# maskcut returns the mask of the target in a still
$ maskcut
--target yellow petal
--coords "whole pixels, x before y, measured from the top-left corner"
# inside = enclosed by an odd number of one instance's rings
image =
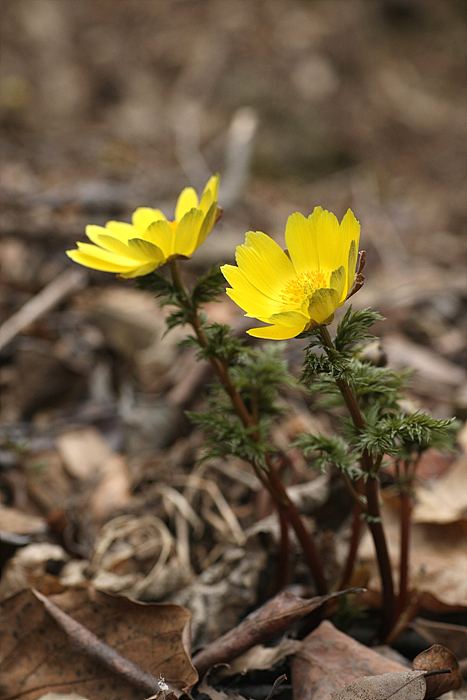
[[[135,236],[135,230],[133,225],[127,223],[114,221],[110,221],[106,223],[107,232],[125,242],[127,242],[131,238]]]
[[[343,245],[342,238],[338,221],[335,215],[330,212],[324,210],[319,217],[316,223],[316,237],[321,270],[330,272],[336,269],[342,264],[346,264],[348,256],[348,247]]]
[[[247,330],[248,334],[254,337],[275,340],[282,340],[294,338],[302,332],[305,328],[304,326],[299,326],[295,327],[291,326],[282,326],[277,324],[269,326]]]
[[[86,267],[93,269],[110,272],[124,272],[134,268],[138,264],[135,260],[130,260],[101,249],[89,244],[77,244],[82,249],[66,251],[67,255],[74,261]]]
[[[272,299],[279,301],[281,291],[289,279],[295,275],[294,267],[288,257],[276,242],[264,233],[251,231],[246,234],[246,243],[237,247],[236,252],[236,260],[239,267],[254,286]]]
[[[310,319],[314,321],[317,325],[324,323],[333,316],[334,312],[338,308],[340,300],[339,296],[336,290],[328,288],[323,288],[315,291],[310,299],[308,311]]]
[[[203,197],[206,192],[211,191],[212,195],[213,201],[217,201],[218,197],[219,184],[220,180],[220,176],[217,172],[215,175],[211,176],[206,185],[203,191]]]
[[[136,230],[138,236],[142,237],[149,225],[155,221],[162,220],[166,221],[166,217],[160,210],[147,207],[141,207],[136,209],[132,216],[132,223]]]
[[[103,234],[98,234],[95,238],[94,242],[103,249],[124,257],[129,257],[133,259],[137,259],[130,253],[129,244],[105,233]]]
[[[346,283],[347,294],[354,284],[356,271],[357,262],[358,254],[358,241],[352,240],[350,246],[348,260],[348,265]]]
[[[217,203],[218,198],[219,180],[219,175],[217,174],[210,178],[204,189],[201,199],[198,206],[199,209],[206,213],[211,207],[213,202]]]
[[[196,244],[196,248],[200,247],[212,229],[216,221],[217,215],[217,203],[215,200],[211,205],[205,216],[200,228]]]
[[[340,227],[341,235],[344,246],[350,246],[351,241],[355,241],[356,247],[358,249],[360,233],[360,224],[350,209],[348,209],[341,222]]]
[[[337,292],[339,299],[339,305],[344,301],[347,295],[346,283],[347,275],[347,270],[342,264],[338,269],[333,271],[331,275],[330,280],[329,287],[333,289]]]
[[[123,271],[120,273],[120,277],[127,279],[133,278],[139,276],[143,276],[151,272],[159,266],[152,261],[147,263],[146,263],[137,267],[132,270],[128,271]]]
[[[280,310],[280,305],[268,297],[261,291],[253,286],[238,267],[230,265],[225,265],[221,267],[222,273],[232,288],[226,290],[227,295],[245,311],[250,316],[258,318],[263,317],[268,318],[271,314],[276,313]]]
[[[77,242],[77,248],[84,253],[98,257],[103,260],[114,261],[118,262],[124,265],[132,265],[135,261],[128,253],[128,249],[126,248],[127,252],[124,255],[110,251],[105,250],[97,246],[90,244],[81,242]]]
[[[96,225],[87,225],[85,229],[86,235],[94,244],[99,245],[98,239],[100,235],[109,235],[109,230],[104,227]]]
[[[298,311],[289,311],[285,312],[281,312],[273,314],[269,317],[268,322],[283,326],[292,327],[304,327],[308,324],[310,319],[306,316]]]
[[[165,259],[174,254],[174,249],[175,235],[170,227],[168,222],[163,220],[159,220],[150,224],[144,235],[144,239],[158,247],[162,252]]]
[[[294,267],[297,273],[307,272],[313,270],[320,270],[320,263],[317,243],[315,226],[311,216],[308,220],[299,211],[288,217],[285,233],[286,246]]]
[[[309,215],[308,220],[313,228],[316,228],[319,220],[324,211],[322,207],[320,206],[316,206],[313,210],[312,214]]]
[[[137,260],[143,260],[146,262],[152,262],[156,265],[162,264],[165,260],[164,255],[161,249],[152,243],[146,240],[136,238],[130,240],[128,243],[130,255],[134,256]]]
[[[203,212],[198,209],[190,209],[182,218],[178,224],[175,236],[174,252],[181,255],[190,256],[193,252],[195,250],[201,225],[203,221]]]
[[[350,246],[348,262],[348,266],[346,282],[346,286],[347,294],[349,293],[355,281],[356,267],[358,255],[356,242],[352,241]]]
[[[175,216],[175,221],[180,221],[186,213],[190,211],[193,208],[198,208],[198,197],[196,191],[191,187],[186,187],[181,193],[179,197],[176,205]]]

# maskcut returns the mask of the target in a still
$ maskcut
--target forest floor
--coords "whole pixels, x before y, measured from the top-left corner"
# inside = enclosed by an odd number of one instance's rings
[[[467,14],[461,3],[431,0],[349,0],[246,2],[199,0],[167,0],[2,0],[0,95],[0,697],[34,700],[54,691],[90,698],[139,698],[158,693],[158,700],[196,683],[198,670],[212,665],[195,655],[232,630],[241,650],[216,660],[230,662],[196,686],[196,696],[266,698],[279,675],[288,675],[275,693],[284,698],[323,700],[355,676],[400,672],[420,650],[442,643],[467,664],[467,299],[466,94]],[[183,267],[189,285],[210,266],[231,261],[247,230],[267,231],[284,247],[283,231],[288,214],[321,205],[341,218],[350,206],[362,224],[361,247],[367,250],[366,283],[353,300],[353,308],[373,308],[386,318],[374,327],[391,368],[416,370],[406,396],[436,418],[457,417],[460,427],[455,455],[429,451],[420,464],[413,517],[411,584],[419,592],[418,614],[398,648],[406,656],[388,659],[354,640],[368,642],[371,633],[359,622],[350,636],[308,615],[317,602],[303,606],[317,592],[292,537],[287,570],[288,599],[275,598],[280,539],[275,512],[249,466],[235,458],[201,461],[204,434],[187,419],[186,410],[201,410],[214,375],[192,349],[178,345],[189,332],[179,328],[165,335],[165,314],[151,295],[110,274],[81,269],[65,256],[90,223],[129,219],[136,206],[158,206],[171,218],[178,192],[189,183],[199,190],[215,171],[220,171],[222,219],[206,242]],[[285,475],[323,557],[330,579],[339,570],[348,537],[351,505],[337,473],[317,474],[291,449],[292,472]],[[274,423],[271,439],[283,452],[302,430],[334,434],[334,416],[318,407],[304,388],[284,391],[284,413]],[[370,591],[359,601],[370,623],[378,613],[379,583],[371,541],[365,534],[360,546],[361,584]],[[241,311],[226,297],[205,309],[212,320],[231,324],[240,338],[247,327]],[[397,569],[397,506],[391,494],[392,474],[388,470],[383,486],[384,516]],[[277,606],[263,615],[276,624],[256,636],[240,622],[271,598]],[[116,650],[156,678],[165,677],[169,688],[121,669],[110,650]],[[305,341],[290,341],[284,353],[292,373],[299,376]],[[72,624],[76,620],[108,645],[99,649]],[[307,635],[298,622],[307,613]],[[78,652],[70,656],[69,638]]]

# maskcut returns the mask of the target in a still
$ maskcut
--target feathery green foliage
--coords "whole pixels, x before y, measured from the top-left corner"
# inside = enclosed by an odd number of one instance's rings
[[[358,467],[359,454],[354,452],[351,448],[348,442],[339,436],[326,436],[321,434],[317,435],[307,433],[298,437],[292,446],[300,448],[305,457],[312,457],[312,467],[324,471],[330,464],[336,467],[341,471],[348,473],[351,478],[357,478],[361,475],[361,471]]]
[[[350,305],[344,316],[338,324],[334,341],[335,347],[338,352],[344,354],[350,354],[357,344],[375,339],[374,335],[368,332],[375,322],[385,320],[380,314],[367,308],[367,309],[352,311],[352,306]]]
[[[194,308],[189,298],[182,295],[180,291],[173,282],[162,271],[156,270],[147,275],[136,278],[135,283],[138,289],[153,292],[156,297],[161,308],[170,305],[175,307],[175,310],[170,313],[166,318],[167,332],[175,327],[190,324],[193,318]]]
[[[352,306],[351,304],[345,314],[339,322],[337,326],[336,335],[334,342],[336,353],[340,355],[350,356],[355,346],[364,342],[375,339],[375,336],[367,331],[377,321],[385,320],[380,314],[367,308],[367,309],[352,311]],[[303,332],[299,337],[309,339],[308,349],[317,348],[324,350],[328,350],[328,348],[320,336],[319,329]]]
[[[367,362],[363,362],[356,357],[348,360],[342,359],[342,365],[345,369],[339,373],[337,378],[347,381],[361,404],[361,408],[377,404],[382,409],[397,408],[397,403],[401,398],[401,391],[404,387],[411,372],[396,372],[389,368],[375,366]],[[332,370],[327,373],[323,371],[313,378],[310,388],[311,392],[321,396],[320,405],[330,408],[344,405],[342,394],[336,382],[336,373]],[[302,378],[308,378],[308,373],[303,372]],[[308,356],[305,361],[308,365]]]
[[[366,429],[355,438],[355,446],[361,450],[366,449],[374,454],[383,453],[389,454],[396,459],[416,459],[425,450],[431,447],[444,450],[452,450],[458,425],[454,419],[438,420],[420,411],[410,414],[399,411],[384,415],[377,421],[367,421]]]
[[[209,396],[207,410],[200,412],[187,412],[188,417],[205,432],[205,449],[202,460],[218,457],[235,456],[259,466],[263,469],[267,469],[265,454],[272,448],[267,439],[270,427],[270,419],[263,418],[258,422],[257,426],[245,427],[233,412],[224,395],[214,393]]]
[[[224,456],[229,454],[237,456],[266,468],[264,453],[274,448],[266,441],[271,421],[274,416],[282,412],[277,400],[281,386],[295,385],[295,381],[288,372],[287,365],[282,356],[283,344],[265,346],[252,349],[247,348],[233,355],[235,360],[230,368],[230,376],[245,405],[255,421],[255,427],[245,428],[235,413],[225,392],[217,384],[212,388],[207,400],[207,408],[203,413],[189,412],[189,417],[205,431],[208,448],[206,456]],[[218,327],[219,337],[225,344],[220,343],[215,356],[219,358],[228,356],[231,338],[228,337],[226,327]]]
[[[192,295],[192,300],[195,308],[199,308],[202,304],[213,301],[217,301],[220,294],[224,291],[225,279],[220,270],[220,266],[216,266],[209,270],[197,280],[193,288]]]
[[[365,342],[375,341],[375,336],[368,332],[373,322],[382,319],[380,315],[367,309],[352,312],[350,307],[338,326],[335,340],[332,345],[317,328],[307,348],[301,378],[319,398],[317,404],[329,409],[347,407],[342,388],[347,384],[355,398],[364,424],[357,426],[353,417],[340,416],[342,437],[330,438],[322,436],[303,435],[295,442],[307,455],[312,454],[314,458],[313,465],[322,469],[330,462],[350,474],[349,470],[365,452],[372,456],[373,463],[369,474],[376,478],[384,455],[390,455],[395,460],[416,461],[423,450],[433,446],[439,449],[452,449],[457,424],[450,420],[439,421],[420,411],[411,414],[401,411],[402,393],[412,372],[408,370],[400,372],[373,363],[370,359],[374,353],[366,353]],[[377,360],[382,358],[377,352]]]
[[[197,347],[197,359],[202,359],[217,358],[230,364],[244,351],[243,347],[244,343],[243,340],[234,337],[231,328],[226,324],[215,323],[203,325],[203,329],[207,342],[206,347],[201,347],[199,341],[196,337],[191,337],[182,341],[182,345],[191,345]]]
[[[287,363],[283,357],[284,343],[277,343],[264,345],[253,349],[245,349],[231,369],[231,376],[245,403],[254,416],[267,415],[271,416],[283,412],[277,404],[278,394],[282,387],[289,386],[296,386],[296,381],[289,373]]]
[[[153,293],[157,297],[162,297],[162,299],[166,299],[165,304],[172,303],[172,298],[177,298],[176,289],[170,278],[160,270],[154,270],[154,271],[144,276],[135,278],[134,284],[137,289],[148,291]]]

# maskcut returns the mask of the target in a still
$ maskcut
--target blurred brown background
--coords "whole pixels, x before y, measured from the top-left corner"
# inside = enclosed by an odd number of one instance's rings
[[[238,109],[250,106],[254,112],[243,114],[244,121],[258,119],[245,201],[255,205],[257,218],[281,227],[291,207],[309,210],[318,203],[341,214],[351,205],[367,229],[366,237],[381,234],[383,248],[390,247],[388,237],[409,254],[418,239],[417,254],[427,255],[442,233],[452,247],[463,248],[461,237],[466,231],[466,100],[467,10],[464,2],[441,0],[2,0],[0,101],[2,136],[2,233],[81,230],[76,223],[80,206],[97,211],[106,206],[125,211],[137,203],[169,199],[189,180],[199,187],[211,171],[226,172],[226,136]],[[443,244],[434,258],[448,252]]]

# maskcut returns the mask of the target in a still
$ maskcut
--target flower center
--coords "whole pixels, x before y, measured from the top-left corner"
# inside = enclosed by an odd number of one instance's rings
[[[326,278],[323,272],[313,270],[300,273],[287,281],[279,296],[283,302],[283,307],[282,311],[286,311],[294,309],[300,309],[303,302],[311,296],[315,290],[326,286]]]

